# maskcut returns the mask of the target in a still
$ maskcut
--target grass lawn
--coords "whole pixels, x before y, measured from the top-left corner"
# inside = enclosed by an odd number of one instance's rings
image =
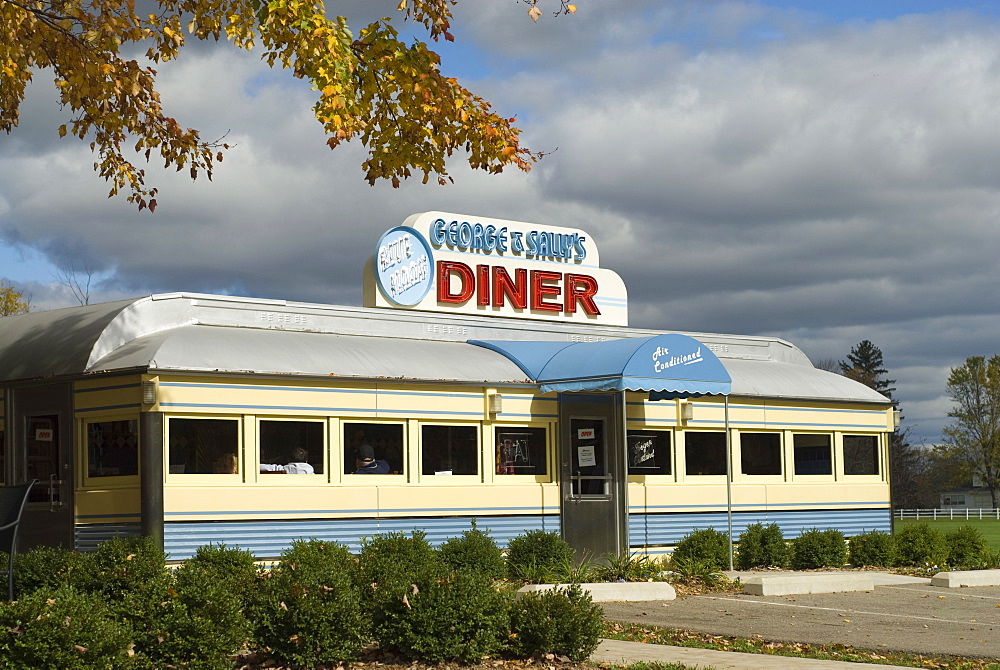
[[[989,519],[967,519],[963,518],[947,519],[929,519],[922,518],[918,519],[893,519],[894,532],[899,532],[904,526],[920,523],[926,523],[944,535],[966,525],[972,526],[981,532],[989,544],[990,548],[995,551],[1000,551],[1000,521],[995,518]]]

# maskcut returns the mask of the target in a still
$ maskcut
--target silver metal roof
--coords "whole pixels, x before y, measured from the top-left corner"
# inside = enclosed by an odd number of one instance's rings
[[[394,379],[503,384],[532,383],[513,362],[493,352],[464,343],[396,339],[320,333],[241,329],[215,326],[192,325],[179,327],[139,338],[117,349],[92,365],[91,370],[109,370],[145,367],[159,371],[183,371],[341,377],[361,379]]]
[[[475,315],[462,315],[338,306],[197,294],[165,294],[136,299],[0,318],[0,383],[18,380],[73,376],[132,369],[289,375],[496,384],[527,383],[523,371],[501,354],[468,344],[467,340],[529,340],[588,341],[656,335],[666,331],[607,326],[553,323]],[[702,342],[720,358],[732,377],[732,395],[862,402],[886,404],[890,401],[865,386],[836,374],[815,369],[801,350],[778,338],[684,332]]]

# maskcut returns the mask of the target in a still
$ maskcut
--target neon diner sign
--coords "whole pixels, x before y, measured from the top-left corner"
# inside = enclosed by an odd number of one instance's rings
[[[369,306],[455,312],[549,320],[582,321],[612,325],[627,325],[627,292],[618,274],[600,267],[597,246],[582,230],[429,211],[408,218],[403,224],[384,233],[366,272],[365,306]]]

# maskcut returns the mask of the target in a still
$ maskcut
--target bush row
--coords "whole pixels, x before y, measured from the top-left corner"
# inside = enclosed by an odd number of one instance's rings
[[[786,543],[777,524],[754,523],[740,534],[733,565],[742,570],[766,567],[789,567],[797,570],[839,566],[914,567],[942,569],[946,566],[971,569],[1000,567],[1000,552],[991,551],[982,533],[974,527],[966,525],[944,535],[927,524],[906,525],[895,536],[878,530],[855,535],[848,542],[841,531],[810,529]],[[685,536],[674,550],[672,561],[682,565],[695,561],[717,571],[729,566],[729,549],[727,535],[713,529],[698,529]]]
[[[133,668],[140,670],[171,667],[198,670],[231,670],[238,659],[253,656],[294,668],[312,668],[356,659],[371,645],[406,660],[467,662],[489,657],[521,657],[552,653],[583,661],[597,646],[602,625],[602,611],[579,586],[514,597],[518,583],[497,581],[506,574],[565,560],[566,544],[555,534],[527,533],[511,542],[524,563],[510,562],[487,534],[474,528],[434,550],[421,532],[384,534],[365,539],[357,556],[338,543],[315,540],[294,542],[277,563],[263,570],[249,552],[220,545],[208,545],[172,570],[165,566],[165,555],[146,538],[122,538],[102,543],[93,554],[81,554],[62,549],[38,548],[18,556],[15,572],[18,601],[0,604],[0,668]]]

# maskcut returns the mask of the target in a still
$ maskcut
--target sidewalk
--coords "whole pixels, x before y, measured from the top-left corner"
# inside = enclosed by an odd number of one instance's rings
[[[900,666],[811,659],[764,654],[755,654],[632,642],[604,639],[589,660],[624,665],[640,662],[677,663],[700,668],[714,667],[718,670],[889,670]]]

